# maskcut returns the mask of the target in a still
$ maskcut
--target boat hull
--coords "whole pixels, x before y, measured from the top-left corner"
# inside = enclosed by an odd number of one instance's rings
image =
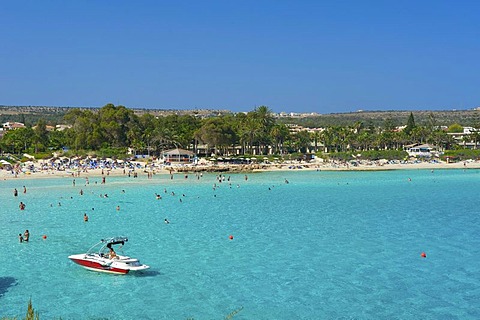
[[[116,274],[126,274],[131,270],[127,269],[117,268],[111,265],[99,262],[86,259],[77,258],[73,257],[69,257],[72,261],[78,264],[86,269],[93,271],[100,272]]]

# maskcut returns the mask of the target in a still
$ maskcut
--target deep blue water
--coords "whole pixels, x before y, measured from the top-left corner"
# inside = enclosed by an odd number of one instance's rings
[[[107,177],[106,185],[100,184],[100,178],[91,178],[88,186],[83,178],[62,178],[0,181],[0,316],[24,316],[29,298],[42,319],[222,319],[236,311],[232,319],[480,319],[480,170],[399,171],[355,172],[297,171],[248,174],[248,182],[242,174],[228,175],[232,181],[217,182],[215,174],[206,174],[198,181],[194,175],[178,175],[172,180],[163,174],[148,178]],[[124,251],[152,267],[144,274],[119,276],[87,271],[69,260],[67,255],[84,252],[103,237],[122,235],[130,237]],[[19,243],[17,235],[26,229],[31,231],[30,243]],[[19,201],[26,203],[26,211],[19,211]],[[90,222],[83,223],[83,213],[89,214]],[[20,190],[17,198],[13,196],[13,188]],[[22,193],[22,185],[27,186],[27,194]],[[163,195],[161,200],[156,200],[155,193]],[[425,251],[427,258],[419,257]]]

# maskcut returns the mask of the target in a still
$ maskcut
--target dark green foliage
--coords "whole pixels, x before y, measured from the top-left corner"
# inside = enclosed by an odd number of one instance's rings
[[[367,151],[363,151],[361,152],[361,156],[358,158],[365,160],[378,160],[382,159],[391,160],[402,160],[408,158],[408,154],[406,151],[394,150],[371,150]]]
[[[402,131],[404,131],[406,135],[410,135],[412,131],[416,128],[414,117],[412,112],[411,112],[408,118],[406,126],[404,130]]]
[[[478,160],[480,159],[480,150],[460,149],[462,150],[451,150],[445,151],[444,155],[442,156],[442,160],[446,160],[447,157],[455,159],[460,161],[467,160],[471,159]]]
[[[69,150],[67,154],[72,156],[94,154],[100,157],[126,158],[127,148],[132,148],[135,154],[144,154],[159,156],[163,150],[179,147],[197,152],[199,144],[206,144],[208,149],[202,156],[214,153],[220,155],[230,155],[235,147],[243,155],[249,154],[262,155],[273,153],[280,155],[299,153],[304,154],[322,151],[336,157],[349,158],[348,154],[373,154],[368,158],[376,158],[374,150],[395,150],[414,143],[431,143],[442,149],[452,149],[458,147],[458,142],[441,130],[440,125],[449,125],[459,130],[458,122],[467,125],[470,121],[480,125],[480,113],[476,111],[448,112],[401,111],[379,112],[362,112],[324,115],[301,118],[275,118],[268,107],[261,106],[247,113],[222,113],[208,118],[198,118],[190,114],[179,115],[172,112],[165,116],[157,117],[149,113],[138,115],[132,110],[125,107],[108,104],[99,109],[58,109],[57,113],[64,113],[64,119],[59,123],[68,124],[72,127],[63,131],[48,131],[46,126],[55,124],[49,117],[50,108],[45,113],[45,118],[38,118],[33,129],[30,125],[21,129],[7,131],[0,141],[0,152],[20,155],[24,153],[45,155],[51,152],[61,153],[64,147]],[[323,127],[323,131],[292,131],[288,125],[297,124],[307,127]],[[474,133],[467,137],[475,144],[480,140],[480,134]],[[395,129],[407,118],[407,127],[402,132]],[[32,114],[41,115],[36,108],[27,108]],[[377,156],[389,160],[390,156]],[[456,121],[463,116],[463,122]]]
[[[323,158],[342,161],[361,160],[367,160],[374,161],[382,159],[391,160],[402,160],[408,158],[408,154],[406,151],[392,150],[370,150],[366,151],[363,151],[357,154],[353,154],[352,152],[339,152],[331,153],[327,155],[323,154],[318,155]]]
[[[327,157],[328,159],[342,161],[348,161],[353,160],[355,159],[352,153],[350,152],[333,152],[335,153],[330,153]]]
[[[450,125],[447,130],[447,132],[452,133],[462,133],[463,131],[463,126],[459,125],[461,124],[456,123],[451,125]]]

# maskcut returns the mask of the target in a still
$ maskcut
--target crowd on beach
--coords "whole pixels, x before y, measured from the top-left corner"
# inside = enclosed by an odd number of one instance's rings
[[[48,173],[53,172],[65,172],[69,173],[76,172],[86,172],[97,169],[111,171],[109,170],[122,169],[131,170],[140,169],[145,166],[138,162],[118,160],[108,159],[86,158],[87,159],[75,158],[69,158],[65,157],[63,158],[34,161],[28,161],[22,164],[18,163],[14,165],[4,165],[2,169],[10,171],[12,174],[46,172]]]
[[[64,176],[99,175],[122,174],[137,177],[139,173],[144,173],[151,179],[154,173],[195,172],[244,172],[278,170],[390,170],[400,169],[433,168],[480,168],[480,162],[472,160],[454,163],[447,163],[436,160],[411,160],[407,161],[391,160],[379,160],[375,161],[363,160],[341,161],[336,160],[307,162],[303,161],[265,162],[253,162],[249,164],[234,164],[205,161],[195,164],[171,164],[167,165],[161,162],[147,162],[89,158],[84,159],[76,158],[64,158],[60,159],[41,160],[0,166],[0,177],[6,178],[10,177],[60,175]]]

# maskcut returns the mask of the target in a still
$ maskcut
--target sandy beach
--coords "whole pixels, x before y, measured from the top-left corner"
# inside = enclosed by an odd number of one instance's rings
[[[11,179],[61,178],[115,176],[138,174],[138,176],[146,176],[160,174],[168,175],[171,174],[186,174],[198,172],[240,173],[245,172],[280,171],[304,170],[327,171],[371,171],[394,170],[424,170],[447,169],[480,169],[480,161],[467,160],[467,161],[453,163],[439,162],[412,162],[396,163],[368,161],[358,162],[353,165],[349,163],[325,162],[307,163],[303,162],[267,163],[253,163],[248,165],[207,163],[195,165],[174,164],[168,166],[161,164],[156,164],[147,166],[140,162],[136,163],[137,167],[133,168],[114,167],[116,168],[73,169],[57,170],[52,168],[44,169],[39,161],[34,162],[29,169],[22,167],[15,174],[15,170],[0,169],[0,179],[4,180]]]

